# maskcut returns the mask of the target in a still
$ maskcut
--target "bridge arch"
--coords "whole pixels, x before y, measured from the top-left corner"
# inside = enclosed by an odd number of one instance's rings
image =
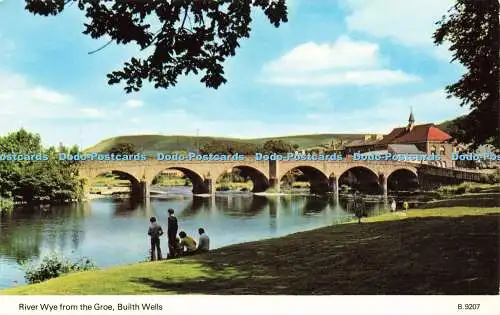
[[[310,184],[310,193],[319,194],[325,193],[329,191],[329,186],[330,188],[328,176],[321,170],[313,166],[307,165],[298,165],[285,170],[281,173],[284,174],[279,178],[280,182],[287,181],[287,178],[296,170],[300,171],[306,177]]]
[[[419,186],[418,173],[413,169],[409,167],[401,167],[391,171],[387,176],[387,186],[389,190],[397,191],[398,190],[408,190],[415,189]]]
[[[86,183],[85,184],[85,189],[90,194],[93,185],[93,181],[97,178],[104,175],[109,174],[116,176],[120,179],[127,180],[130,182],[129,187],[129,192],[131,197],[140,197],[142,193],[142,187],[139,179],[135,176],[128,172],[122,170],[108,169],[106,170],[101,170],[94,172],[79,172],[79,176],[85,179]]]
[[[224,174],[227,174],[227,172],[234,172],[234,170],[238,170],[240,172],[239,176],[250,179],[252,182],[253,186],[251,190],[253,193],[264,192],[270,186],[270,182],[268,176],[261,170],[255,167],[246,165],[237,165],[225,171],[218,174],[217,178],[214,179],[218,182]]]
[[[342,185],[346,185],[355,190],[371,193],[375,193],[380,191],[380,175],[374,170],[368,167],[361,165],[357,165],[349,168],[343,171],[338,177],[338,184],[340,188]],[[333,173],[331,177],[335,176]]]
[[[163,168],[160,172],[155,173],[149,184],[152,185],[155,179],[163,172],[167,170],[174,170],[182,172],[187,178],[191,181],[193,188],[192,190],[193,194],[205,194],[210,192],[210,189],[206,183],[203,176],[196,171],[186,167],[178,166],[171,166]]]

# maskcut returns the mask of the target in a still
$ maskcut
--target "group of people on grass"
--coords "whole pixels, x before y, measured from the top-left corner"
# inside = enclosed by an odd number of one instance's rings
[[[391,211],[394,212],[395,212],[397,208],[396,203],[396,201],[393,197],[391,200]],[[407,201],[403,201],[402,208],[405,212],[406,211],[409,209],[409,203]]]
[[[168,245],[168,254],[167,258],[172,258],[199,253],[208,252],[209,250],[209,245],[210,241],[208,236],[205,232],[204,228],[198,228],[199,238],[198,245],[193,238],[189,236],[183,231],[178,232],[179,225],[173,209],[168,209],[168,217],[167,221],[168,227],[167,231]],[[151,242],[151,260],[162,260],[162,255],[160,243],[160,237],[164,235],[164,232],[161,226],[155,217],[151,217],[148,232]]]

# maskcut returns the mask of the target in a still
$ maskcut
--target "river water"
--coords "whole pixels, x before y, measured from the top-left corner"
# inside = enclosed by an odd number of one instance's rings
[[[22,261],[35,261],[47,254],[55,253],[71,259],[88,257],[100,267],[104,267],[143,261],[148,257],[149,241],[147,233],[150,217],[155,215],[166,230],[167,208],[174,208],[179,221],[180,229],[197,238],[197,228],[204,227],[211,240],[212,248],[238,243],[282,236],[292,233],[339,223],[355,219],[354,215],[347,210],[348,199],[305,195],[269,196],[258,196],[250,194],[232,194],[228,193],[210,197],[195,197],[184,194],[171,194],[162,198],[157,197],[145,202],[135,202],[131,200],[96,199],[83,203],[68,205],[18,208],[14,212],[2,215],[0,219],[0,289],[25,283]],[[388,212],[387,206],[382,199],[366,203],[370,216]],[[165,255],[167,251],[166,237],[161,244]]]

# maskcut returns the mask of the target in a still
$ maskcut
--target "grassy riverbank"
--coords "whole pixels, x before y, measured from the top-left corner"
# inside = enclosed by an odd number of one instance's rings
[[[235,245],[215,250],[208,254],[177,260],[135,264],[88,272],[75,273],[34,285],[22,286],[1,291],[0,294],[334,294],[498,294],[499,264],[498,236],[499,230],[500,208],[473,208],[462,207],[419,210],[411,210],[406,213],[392,213],[377,217],[367,218],[363,224],[343,224],[295,234],[279,238]]]

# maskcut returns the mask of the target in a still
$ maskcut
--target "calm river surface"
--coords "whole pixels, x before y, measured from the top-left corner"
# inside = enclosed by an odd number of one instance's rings
[[[166,230],[167,208],[175,208],[181,229],[198,239],[197,228],[204,227],[211,239],[211,247],[215,248],[231,244],[270,238],[338,223],[354,219],[353,214],[347,211],[347,200],[341,199],[337,202],[331,197],[323,197],[291,195],[270,197],[236,194],[230,194],[204,198],[180,194],[162,198],[152,198],[147,202],[139,203],[128,200],[98,199],[79,204],[16,209],[13,213],[0,216],[0,289],[24,283],[24,271],[19,262],[26,260],[36,260],[43,256],[54,252],[71,259],[76,259],[83,256],[88,257],[100,267],[110,266],[144,261],[148,255],[149,243],[147,232],[150,216],[156,216]],[[376,215],[388,211],[382,199],[378,202],[366,203],[370,215]],[[162,238],[162,250],[167,253],[166,239]]]

